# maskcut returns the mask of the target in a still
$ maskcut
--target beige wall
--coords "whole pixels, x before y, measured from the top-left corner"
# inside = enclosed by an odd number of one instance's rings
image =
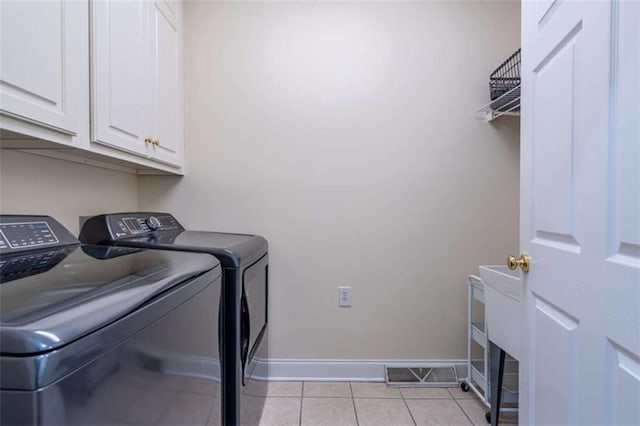
[[[0,213],[11,214],[43,214],[55,217],[73,233],[78,234],[78,215],[91,215],[105,212],[138,210],[137,177],[133,175],[24,153],[12,150],[2,149],[0,153]]]
[[[519,2],[358,2],[354,3],[268,2],[190,2],[185,6],[186,92],[186,177],[144,177],[139,180],[140,208],[172,211],[189,228],[259,233],[269,239],[271,260],[270,356],[278,358],[418,359],[464,358],[466,349],[466,276],[481,264],[502,263],[507,254],[517,252],[519,132],[518,119],[505,118],[491,124],[474,120],[474,111],[487,101],[487,78],[492,69],[519,46]],[[353,286],[353,308],[337,307],[337,286]]]

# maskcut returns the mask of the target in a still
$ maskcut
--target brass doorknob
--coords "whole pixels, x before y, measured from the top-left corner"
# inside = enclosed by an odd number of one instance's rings
[[[524,273],[528,272],[530,267],[531,261],[530,257],[526,254],[521,254],[519,258],[517,258],[514,256],[510,255],[507,260],[507,267],[511,270],[516,270],[519,266]]]

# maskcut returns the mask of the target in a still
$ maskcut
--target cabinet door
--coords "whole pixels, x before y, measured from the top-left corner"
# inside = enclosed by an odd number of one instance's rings
[[[144,1],[92,1],[92,68],[91,72],[92,104],[91,112],[92,122],[92,141],[110,146],[139,155],[147,155],[148,145],[144,139],[151,137],[150,106],[150,65],[148,45],[149,41],[148,4]]]
[[[157,140],[152,153],[154,160],[174,165],[182,165],[184,139],[183,108],[182,35],[181,3],[174,1],[169,2],[162,0],[154,2],[151,7],[151,52],[152,64],[151,68],[153,137]]]
[[[86,71],[88,29],[87,2],[49,1],[3,1],[0,5],[0,50],[2,54],[0,62],[0,110],[4,115],[12,117],[50,129],[68,136],[76,136],[81,127],[80,111],[86,111],[87,76]]]

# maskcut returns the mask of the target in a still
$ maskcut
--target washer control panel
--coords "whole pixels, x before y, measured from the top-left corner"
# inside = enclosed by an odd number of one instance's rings
[[[0,234],[2,237],[2,242],[0,242],[0,248],[7,248],[1,245],[8,245],[8,247],[13,249],[22,247],[50,245],[58,243],[59,241],[55,234],[46,222],[43,221],[39,222],[13,223],[4,224],[0,224]]]
[[[39,250],[43,248],[47,248],[72,244],[78,244],[78,240],[65,228],[53,218],[46,216],[29,216],[7,215],[0,215],[0,254],[7,252],[12,253],[19,251]]]

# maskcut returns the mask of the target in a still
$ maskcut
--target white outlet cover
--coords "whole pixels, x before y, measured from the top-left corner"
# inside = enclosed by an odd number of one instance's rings
[[[340,286],[342,287],[338,287],[338,298],[339,306],[342,307],[351,307],[352,305],[352,291],[351,287],[344,287]]]

